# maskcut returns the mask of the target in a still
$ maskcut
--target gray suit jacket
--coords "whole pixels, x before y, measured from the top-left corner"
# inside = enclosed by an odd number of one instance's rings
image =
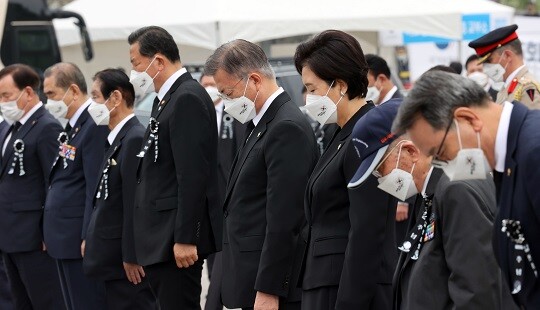
[[[436,185],[431,212],[427,215],[428,223],[432,228],[433,236],[425,234],[421,237],[425,240],[417,261],[410,259],[410,253],[402,253],[396,271],[394,282],[394,309],[515,309],[508,289],[502,280],[502,275],[496,263],[491,243],[494,216],[496,212],[495,187],[490,175],[486,180],[451,181],[443,174]],[[417,225],[423,223],[421,217],[424,210],[424,204],[419,210],[416,224],[411,226],[409,233],[416,230]],[[427,188],[433,187],[433,183],[441,172],[435,169]]]

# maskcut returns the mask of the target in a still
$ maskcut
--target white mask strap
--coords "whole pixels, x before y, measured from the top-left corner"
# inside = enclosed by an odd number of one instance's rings
[[[460,150],[463,148],[462,145],[462,143],[460,134],[459,125],[456,119],[454,119],[454,122],[456,126],[457,135],[459,144]]]
[[[154,56],[154,57],[150,63],[144,71],[145,72],[146,72],[155,60],[157,56]]]
[[[480,139],[480,135],[478,131],[477,134],[477,140],[478,148],[481,148]]]
[[[326,96],[327,96],[335,81],[336,80],[332,81],[332,84],[331,82],[330,86],[327,91],[325,95]]]
[[[417,163],[413,163],[410,174],[412,175],[415,167],[415,165]]]
[[[245,96],[247,89],[248,84],[250,79],[250,77],[248,77],[246,82],[243,94],[243,96]]]

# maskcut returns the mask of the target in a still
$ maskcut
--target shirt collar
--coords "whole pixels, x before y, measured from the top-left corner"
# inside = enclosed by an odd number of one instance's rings
[[[430,169],[427,175],[426,176],[421,193],[424,198],[427,196],[426,192],[428,184],[432,174],[434,167],[430,167]]]
[[[215,103],[215,108],[216,112],[220,114],[220,116],[223,110],[224,104],[223,100],[220,100],[220,102],[216,104]]]
[[[89,98],[86,102],[82,104],[72,117],[69,119],[69,123],[71,127],[75,127],[75,125],[78,119],[87,107],[91,104],[92,100]]]
[[[381,102],[380,102],[381,104],[391,99],[392,97],[398,89],[397,86],[394,85],[387,93]]]
[[[134,117],[134,114],[132,113],[127,116],[114,127],[109,134],[107,139],[108,139],[109,144],[112,145],[116,137],[125,124],[132,118]]]
[[[187,72],[186,68],[183,67],[170,76],[165,82],[160,89],[157,95],[158,99],[161,101],[170,89],[176,80],[182,75]]]
[[[505,87],[508,87],[510,83],[515,77],[518,73],[519,71],[525,67],[525,65],[522,65],[511,73],[508,77],[505,82]]]
[[[504,172],[505,162],[506,158],[507,146],[508,133],[510,124],[510,120],[513,108],[513,104],[507,101],[503,103],[503,108],[500,119],[497,131],[495,143],[495,170],[499,172]]]
[[[41,107],[43,106],[42,102],[40,101],[19,120],[19,123],[20,121],[21,125],[24,125],[29,118]]]
[[[254,125],[257,126],[264,114],[271,104],[280,94],[284,92],[284,89],[281,87],[279,87],[266,101],[259,112],[255,117],[253,120]]]

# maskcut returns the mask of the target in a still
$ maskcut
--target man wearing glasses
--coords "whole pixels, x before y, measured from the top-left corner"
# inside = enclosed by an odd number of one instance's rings
[[[229,308],[258,309],[300,309],[300,292],[297,283],[304,243],[300,231],[305,222],[303,207],[304,191],[310,174],[318,157],[315,140],[311,127],[298,107],[284,90],[277,85],[274,73],[262,49],[255,44],[244,40],[235,40],[219,47],[207,61],[205,67],[206,72],[213,76],[225,105],[224,111],[242,123],[247,124],[245,139],[232,165],[224,203],[223,269],[222,298],[223,304]]]
[[[501,105],[494,103],[477,84],[458,75],[441,72],[428,72],[417,81],[410,95],[403,103],[394,123],[394,131],[407,133],[423,154],[436,156],[441,167],[456,180],[463,177],[480,178],[479,171],[489,171],[493,168],[493,175],[497,188],[497,198],[498,212],[494,222],[493,241],[495,255],[511,292],[517,305],[525,309],[538,309],[540,305],[540,284],[537,270],[540,254],[540,193],[538,189],[540,178],[538,167],[540,144],[540,133],[538,126],[540,119],[540,112],[530,111],[520,102],[505,102]]]
[[[359,187],[371,173],[378,179],[379,189],[402,200],[411,195],[416,198],[414,216],[411,220],[405,240],[401,243],[399,249],[401,253],[394,276],[394,309],[433,309],[456,308],[493,309],[514,309],[501,306],[503,288],[500,271],[498,270],[491,246],[492,225],[496,209],[493,182],[489,180],[469,180],[451,181],[444,175],[442,170],[431,166],[431,158],[421,153],[406,134],[383,141],[382,137],[388,136],[391,132],[391,125],[402,99],[391,100],[371,111],[359,122],[355,128],[353,141],[362,141],[371,147],[362,147],[361,142],[355,145],[364,159],[349,187]],[[511,301],[508,290],[504,290],[506,301]]]

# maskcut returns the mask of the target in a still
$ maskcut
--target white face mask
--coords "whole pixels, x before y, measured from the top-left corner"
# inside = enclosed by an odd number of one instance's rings
[[[16,100],[0,103],[0,109],[4,118],[8,124],[12,124],[20,120],[24,114],[24,109],[20,109],[17,104],[17,102],[21,97],[23,93],[22,91]]]
[[[98,126],[102,126],[107,125],[109,124],[110,116],[110,112],[111,112],[117,107],[114,107],[109,111],[106,105],[109,99],[107,99],[103,104],[97,103],[93,100],[92,102],[88,108],[88,112],[94,121]]]
[[[473,148],[463,149],[460,134],[458,122],[454,120],[456,127],[460,150],[455,158],[446,162],[437,160],[433,160],[432,165],[441,168],[451,181],[481,179],[485,179],[488,165],[484,153],[480,147],[480,135],[477,131],[477,136],[478,148]]]
[[[472,80],[477,83],[477,84],[483,88],[484,88],[488,85],[489,79],[489,77],[485,73],[477,71],[475,71],[468,75],[468,78]]]
[[[396,166],[388,175],[378,178],[379,183],[378,188],[395,197],[401,201],[404,201],[418,193],[412,174],[415,166],[414,162],[410,173],[398,168],[402,148],[401,144],[399,151]]]
[[[236,119],[243,124],[247,122],[252,120],[256,115],[255,102],[258,96],[258,90],[254,102],[245,96],[247,88],[249,81],[248,77],[245,87],[243,95],[241,97],[233,99],[224,99],[224,111]]]
[[[145,95],[156,91],[153,81],[157,76],[160,72],[159,70],[153,78],[147,73],[147,71],[155,60],[156,58],[155,56],[148,66],[143,72],[139,72],[135,70],[131,70],[130,77],[130,83],[134,86],[135,96],[135,101],[142,99]]]
[[[374,102],[374,104],[377,104],[380,96],[380,91],[374,86],[367,88],[366,100],[370,100]]]
[[[212,101],[215,102],[219,100],[219,93],[217,88],[213,86],[206,86],[205,89],[209,95]]]
[[[305,108],[309,116],[316,120],[322,125],[336,123],[337,121],[337,106],[340,102],[344,95],[341,96],[337,103],[335,103],[327,96],[334,82],[332,82],[328,90],[324,96],[309,94],[306,95],[306,103]]]
[[[502,56],[497,64],[485,63],[483,65],[483,72],[488,76],[496,83],[504,83],[504,81],[503,76],[506,70],[506,67],[508,64],[504,67],[500,64],[501,59],[502,61]]]
[[[58,100],[48,99],[45,108],[57,119],[65,118],[67,114],[69,106],[72,104],[68,105],[65,104],[64,99],[66,96],[70,89],[68,87],[68,89],[64,95],[61,100]]]

